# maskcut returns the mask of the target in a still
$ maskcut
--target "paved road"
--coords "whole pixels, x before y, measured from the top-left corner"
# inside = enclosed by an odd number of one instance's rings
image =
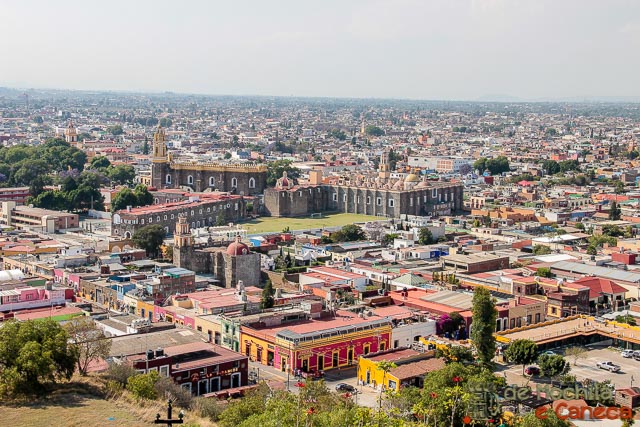
[[[357,393],[354,393],[350,398],[362,406],[377,407],[379,400],[379,392],[371,387],[357,385],[357,376],[355,367],[337,370],[330,370],[325,372],[325,383],[330,390],[334,391],[337,384],[342,383],[346,383],[356,387]],[[259,379],[267,381],[279,388],[286,390],[287,389],[293,393],[298,393],[298,388],[295,384],[300,380],[291,375],[287,378],[287,374],[272,367],[268,367],[255,362],[249,361],[249,370],[250,374],[255,372],[256,378],[259,374]]]
[[[637,386],[640,385],[640,362],[633,359],[622,358],[620,350],[609,348],[589,349],[583,358],[578,359],[576,365],[573,358],[567,358],[571,365],[570,375],[575,375],[577,380],[591,379],[597,381],[611,380],[612,384],[617,388],[631,387],[633,378],[633,385]],[[537,383],[538,379],[522,375],[522,365],[511,365],[505,366],[503,365],[498,367],[498,372],[506,373],[508,383],[513,384],[523,385],[528,382]],[[621,371],[617,373],[613,373],[596,367],[596,363],[601,361],[610,361],[622,367]],[[563,350],[560,349],[555,352],[562,354]]]

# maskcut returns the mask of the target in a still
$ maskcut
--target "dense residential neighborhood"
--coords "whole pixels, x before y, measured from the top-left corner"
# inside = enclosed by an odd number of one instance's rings
[[[307,110],[303,99],[274,106],[269,99],[201,100],[198,109],[184,110],[190,99],[177,96],[163,100],[160,109],[144,112],[145,95],[124,95],[110,100],[93,94],[76,94],[62,103],[55,92],[33,91],[29,109],[15,91],[5,90],[2,101],[0,168],[3,172],[1,305],[3,321],[54,321],[66,326],[89,318],[96,335],[109,343],[84,366],[93,375],[129,366],[133,373],[166,377],[191,396],[217,400],[251,395],[263,385],[295,392],[307,378],[350,391],[360,406],[392,405],[413,387],[427,388],[431,374],[466,359],[502,367],[502,380],[518,384],[524,379],[510,368],[509,349],[522,339],[534,343],[537,352],[569,355],[571,347],[640,349],[640,272],[636,234],[640,222],[637,155],[638,117],[622,104],[615,112],[572,103],[570,116],[551,112],[551,104],[523,110],[517,103],[498,115],[493,105],[391,102],[382,109],[327,100]],[[8,163],[8,159],[41,148],[52,160],[43,175],[30,172],[38,163]],[[536,401],[501,406],[505,420],[550,404],[539,394]],[[629,376],[601,377],[620,396],[639,394]],[[493,312],[489,325],[476,326],[479,288],[487,293]],[[484,329],[496,343],[487,357],[476,341]],[[593,380],[594,375],[573,368],[563,381]],[[77,191],[86,183],[97,183],[96,191]],[[84,163],[65,167],[70,155]],[[542,376],[550,376],[542,363]]]

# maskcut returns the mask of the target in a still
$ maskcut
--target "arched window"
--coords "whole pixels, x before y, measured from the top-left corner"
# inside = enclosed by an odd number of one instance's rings
[[[209,186],[214,187],[215,185],[215,179],[214,177],[210,177],[209,180]]]
[[[193,183],[193,176],[191,175],[189,175],[187,180],[189,185],[192,185]]]
[[[159,199],[157,198],[155,198],[154,201],[155,204],[159,204]]]
[[[233,188],[237,187],[237,178],[233,177],[235,178],[232,178],[231,183],[231,187]]]
[[[249,188],[255,188],[255,180],[253,177],[249,179]]]
[[[167,184],[171,184],[172,180],[171,176],[172,175],[168,174],[166,176],[166,182]]]

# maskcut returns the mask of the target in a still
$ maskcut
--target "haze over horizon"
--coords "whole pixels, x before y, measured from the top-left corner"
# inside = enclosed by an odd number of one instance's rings
[[[193,1],[178,6],[175,2],[143,0],[132,2],[116,1],[89,4],[78,0],[61,0],[57,2],[5,0],[1,8],[4,18],[0,30],[1,86],[95,90],[195,93],[199,94],[462,100],[493,99],[531,100],[580,98],[640,98],[636,76],[640,58],[635,54],[640,46],[640,3],[629,0],[599,1],[553,1],[465,0],[456,2],[408,0],[388,1],[328,1],[316,4],[286,0],[278,2],[241,1],[232,3]]]

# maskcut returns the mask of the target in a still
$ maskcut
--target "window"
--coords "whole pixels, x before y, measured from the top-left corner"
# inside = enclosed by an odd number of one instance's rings
[[[189,175],[187,180],[189,185],[192,185],[194,181],[193,176],[191,175]]]
[[[386,344],[383,340],[383,342],[380,342],[379,349],[379,351],[384,351],[386,348]]]
[[[158,215],[156,219],[157,222],[160,222],[161,221],[161,217]]]
[[[155,198],[154,201],[155,204],[159,204],[159,199],[157,198]]]
[[[232,189],[233,187],[237,187],[237,178],[234,177],[233,179],[232,177],[231,184]]]
[[[210,177],[209,180],[209,186],[214,187],[215,185],[215,179],[214,177]]]
[[[144,226],[145,220],[144,219],[139,220],[142,222],[140,222],[142,226],[143,224]]]
[[[238,204],[236,201],[235,205],[235,209],[237,212],[238,208]]]
[[[376,204],[377,206],[381,206],[382,205],[382,201],[381,197],[377,197],[376,200]]]
[[[254,178],[250,178],[249,181],[249,188],[255,188],[255,180]]]
[[[164,220],[166,221],[168,219],[167,215],[164,215]]]
[[[171,219],[174,219],[174,214],[171,214]]]
[[[190,215],[193,216],[194,216],[195,212],[192,210],[191,209]]]
[[[203,211],[202,207],[200,210],[199,208],[199,214],[202,215]]]
[[[369,205],[371,204],[371,197],[369,196],[367,196],[366,200],[366,204]]]
[[[148,222],[151,223],[153,222],[153,218],[151,217],[150,216]]]
[[[397,386],[397,385],[396,381],[393,380],[389,380],[388,383],[388,389],[393,390],[395,390]]]
[[[159,368],[159,372],[160,376],[169,377],[169,365],[164,365],[166,366],[160,366]]]
[[[167,174],[166,177],[166,184],[171,184],[172,180],[171,175]]]
[[[209,213],[211,209],[209,206],[207,209],[207,213]]]
[[[394,348],[398,348],[399,346],[399,340],[394,340]]]
[[[338,199],[338,195],[337,193],[333,193],[333,201],[337,201]]]
[[[412,196],[410,199],[410,206],[413,206],[414,204],[414,200]]]
[[[394,207],[394,199],[389,199],[388,204],[389,207]]]
[[[347,199],[347,195],[345,194],[343,194],[343,202],[345,202],[346,204]]]
[[[432,198],[436,198],[438,194],[437,188],[433,188],[435,189],[432,189]]]
[[[365,344],[363,348],[363,354],[365,355],[369,354],[370,350],[370,346],[369,344]]]

